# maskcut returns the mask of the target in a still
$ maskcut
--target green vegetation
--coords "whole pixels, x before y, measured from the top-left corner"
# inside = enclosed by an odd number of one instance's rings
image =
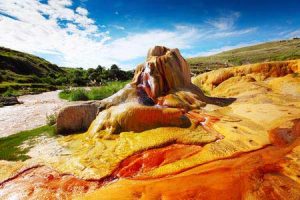
[[[66,89],[60,92],[59,95],[60,98],[65,99],[70,101],[93,100],[100,100],[108,97],[115,93],[124,87],[130,81],[116,81],[112,82],[109,82],[102,86],[98,87],[93,87],[89,89],[80,88],[70,89]]]
[[[19,92],[15,90],[10,87],[8,87],[8,89],[1,95],[4,97],[6,97],[19,96],[20,93]]]
[[[43,135],[48,136],[50,137],[55,135],[55,127],[46,125],[35,129],[26,131],[22,131],[13,135],[11,135],[7,137],[0,138],[0,160],[9,160],[13,161],[20,160],[25,160],[29,158],[26,154],[29,150],[34,144],[33,142],[29,143],[27,147],[23,148],[20,148],[20,144],[21,145],[26,141],[34,141],[33,139]]]
[[[269,61],[279,61],[295,59],[300,59],[300,38],[295,38],[291,40],[284,40],[264,43],[256,45],[240,48],[235,49],[210,56],[204,57],[198,57],[186,59],[190,65],[192,73],[197,74],[216,69],[226,67],[237,66],[239,65],[255,63]]]
[[[123,81],[131,79],[133,75],[133,71],[123,71],[116,65],[112,65],[109,69],[99,65],[96,69],[90,68],[87,71],[82,68],[73,68],[59,67],[43,59],[30,54],[17,51],[6,48],[0,47],[0,96],[17,96],[25,94],[32,94],[59,89],[65,87],[74,86],[78,87],[83,86],[99,86],[111,81]]]
[[[52,114],[50,115],[46,115],[46,123],[48,126],[52,126],[52,125],[56,124],[57,119],[57,115],[56,114]]]

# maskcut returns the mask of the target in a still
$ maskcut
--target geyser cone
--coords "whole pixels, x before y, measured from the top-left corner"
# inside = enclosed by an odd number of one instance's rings
[[[198,109],[202,107],[207,103],[224,104],[232,101],[232,99],[213,98],[205,96],[199,88],[191,83],[190,68],[186,61],[181,55],[178,49],[171,49],[161,46],[155,46],[148,51],[146,62],[137,66],[134,77],[130,85],[106,101],[106,110],[101,111],[93,123],[88,131],[90,135],[95,136],[107,137],[107,133],[102,134],[104,129],[109,135],[126,131],[140,132],[151,129],[161,127],[180,127],[185,128],[191,125],[189,118],[186,114],[189,110]]]
[[[161,46],[155,46],[149,50],[147,55],[147,59],[145,63],[138,66],[132,82],[137,88],[144,90],[145,94],[156,103],[160,102],[158,98],[180,91],[190,92],[197,95],[197,99],[201,101],[206,103],[210,103],[220,105],[225,105],[234,101],[234,99],[214,98],[205,96],[201,90],[197,87],[191,83],[191,75],[189,66],[185,59],[181,55],[178,49],[169,49],[165,47]],[[138,95],[143,99],[146,97]],[[191,94],[186,93],[187,97]],[[139,94],[143,94],[140,91]],[[179,99],[183,99],[180,96]]]

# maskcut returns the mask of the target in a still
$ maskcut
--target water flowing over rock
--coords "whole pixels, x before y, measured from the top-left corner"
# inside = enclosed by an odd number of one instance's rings
[[[43,151],[38,145],[30,151],[40,154],[30,154],[32,158],[24,162],[0,162],[0,181],[0,194],[6,199],[17,197],[21,199],[35,198],[84,199],[224,199],[232,200],[247,199],[300,199],[300,136],[300,60],[264,63],[217,70],[200,75],[191,81],[189,67],[177,49],[156,46],[149,50],[146,62],[138,66],[132,82],[116,94],[99,102],[94,102],[91,110],[85,107],[76,115],[76,107],[72,108],[65,127],[77,127],[84,122],[86,128],[95,117],[87,132],[54,138],[48,143],[43,143]],[[209,96],[204,95],[201,89],[205,91]],[[88,122],[84,117],[89,114]],[[76,116],[76,120],[71,120],[72,116]]]

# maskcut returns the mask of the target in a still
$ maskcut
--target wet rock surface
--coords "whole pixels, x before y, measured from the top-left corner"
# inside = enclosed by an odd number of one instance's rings
[[[146,63],[138,66],[133,81],[123,90],[109,98],[102,101],[99,105],[101,111],[85,133],[59,137],[55,139],[55,153],[49,151],[54,142],[43,143],[45,151],[36,151],[42,148],[38,145],[30,150],[39,154],[32,154],[31,159],[14,165],[10,163],[0,163],[6,175],[1,177],[0,194],[7,200],[13,193],[22,199],[34,198],[39,196],[50,198],[71,199],[142,199],[300,199],[300,193],[300,137],[300,101],[299,97],[300,83],[298,74],[300,70],[300,61],[275,62],[229,68],[203,74],[193,80],[192,84],[189,75],[189,69],[178,50],[173,50],[163,47],[154,47],[149,51]],[[214,97],[205,96],[199,88],[203,89]],[[38,168],[30,168],[38,164]]]

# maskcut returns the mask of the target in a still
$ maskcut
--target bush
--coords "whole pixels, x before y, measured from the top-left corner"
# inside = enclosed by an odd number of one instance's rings
[[[61,75],[63,76],[59,76],[56,80],[55,78],[55,82],[56,84],[62,86],[60,85],[65,85],[69,84],[69,82],[67,78],[68,77]]]
[[[65,99],[71,101],[82,101],[80,100],[84,101],[89,99],[87,93],[88,92],[84,89],[80,88],[78,89],[70,89],[72,90],[66,89],[64,90],[59,93],[59,97],[63,99]]]
[[[88,96],[86,90],[82,89],[78,89],[74,90],[71,94],[70,99],[72,101],[77,101],[84,100],[82,101],[88,100]]]
[[[7,87],[9,88],[1,95],[4,97],[6,97],[19,96],[19,92],[15,90],[11,87]]]
[[[52,126],[52,125],[56,124],[57,116],[54,114],[50,114],[52,115],[46,115],[46,122],[48,126]]]

